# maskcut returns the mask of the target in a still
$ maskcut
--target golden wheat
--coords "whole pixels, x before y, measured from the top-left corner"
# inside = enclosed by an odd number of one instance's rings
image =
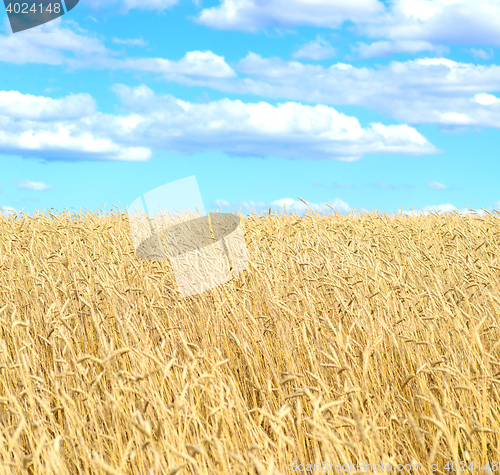
[[[113,212],[109,215],[46,215],[0,218],[0,474],[284,474],[307,464],[401,464],[421,463],[425,474],[430,462],[462,461],[482,466],[500,459],[500,410],[499,248],[500,222],[496,216],[431,215],[424,218],[380,215],[251,215],[242,219],[249,256],[248,269],[226,284],[191,297],[180,299],[169,261],[150,262],[135,257],[127,215]]]

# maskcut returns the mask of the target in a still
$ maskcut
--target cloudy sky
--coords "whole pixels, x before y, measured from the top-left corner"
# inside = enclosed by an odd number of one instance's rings
[[[500,70],[494,57],[500,44],[500,0],[161,0],[81,0],[77,7],[58,19],[27,31],[13,34],[4,6],[0,6],[0,207],[5,212],[18,209],[30,214],[48,208],[123,210],[141,194],[167,183],[195,174],[206,210],[241,211],[278,209],[302,213],[307,206],[297,197],[303,197],[312,209],[329,211],[327,204],[344,214],[354,209],[387,213],[411,210],[424,212],[500,208],[499,174]]]

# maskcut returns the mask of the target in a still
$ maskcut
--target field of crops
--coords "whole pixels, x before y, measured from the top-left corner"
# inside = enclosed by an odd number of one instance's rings
[[[500,221],[496,214],[462,216],[455,214],[408,217],[377,214],[325,215],[250,215],[241,219],[250,261],[246,270],[230,282],[195,296],[180,298],[169,261],[148,261],[134,256],[127,214],[93,215],[89,213],[70,220],[67,215],[40,215],[14,219],[0,216],[0,474],[248,474],[333,473],[335,465],[363,463],[392,465],[422,463],[421,473],[429,473],[428,463],[438,463],[442,474],[446,461],[491,468],[500,460]]]

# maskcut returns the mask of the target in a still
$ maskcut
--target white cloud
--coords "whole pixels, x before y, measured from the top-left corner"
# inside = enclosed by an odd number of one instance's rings
[[[335,49],[330,43],[323,39],[319,36],[317,36],[316,39],[308,43],[300,48],[299,50],[292,54],[292,57],[296,59],[322,60],[331,58],[335,56]]]
[[[102,133],[107,122],[107,116],[95,112],[95,101],[89,94],[70,95],[58,100],[41,96],[25,95],[15,91],[0,91],[0,153],[5,154],[57,159],[61,160],[96,159],[134,161],[144,161],[150,158],[151,152],[148,148],[134,145],[121,144]],[[126,133],[126,122],[134,119],[129,117],[118,117],[124,124],[121,129]]]
[[[18,182],[18,187],[21,189],[25,190],[40,191],[44,191],[51,190],[52,186],[48,185],[43,182],[36,182],[29,180],[23,180]]]
[[[488,106],[494,104],[498,104],[500,101],[500,99],[493,95],[491,94],[484,93],[480,94],[476,94],[472,99],[474,101],[482,105]]]
[[[142,38],[133,39],[133,38],[122,39],[115,37],[114,37],[112,41],[116,44],[122,44],[130,46],[147,46],[148,42],[143,40]]]
[[[76,130],[74,125],[56,124],[56,127],[34,127],[30,130],[9,133],[0,129],[0,153],[11,155],[18,155],[62,160],[89,159],[96,159],[130,161],[146,161],[152,156],[149,149],[142,147],[123,146],[108,138],[99,138],[94,135]]]
[[[437,182],[434,181],[427,184],[428,188],[435,190],[445,190],[446,188],[446,186],[444,184]]]
[[[255,212],[260,213],[268,213],[270,208],[272,212],[284,212],[285,206],[287,213],[305,214],[308,210],[319,212],[324,212],[328,213],[334,210],[344,214],[349,213],[351,209],[348,204],[341,199],[337,198],[326,203],[308,203],[307,205],[302,201],[289,198],[285,198],[272,201],[273,202],[253,201],[253,200],[237,202],[230,202],[220,199],[214,201],[215,207],[219,208],[223,211],[249,213]]]
[[[430,123],[445,126],[475,126],[500,127],[500,108],[495,98],[486,104],[486,96],[494,97],[490,92],[500,89],[500,67],[461,63],[444,58],[426,58],[403,62],[394,61],[386,66],[356,68],[349,64],[339,63],[326,67],[273,58],[264,58],[252,52],[238,62],[237,69],[248,77],[237,77],[236,72],[226,63],[225,58],[210,51],[191,51],[178,61],[159,58],[117,58],[118,53],[105,48],[99,40],[80,34],[59,26],[40,34],[0,36],[0,60],[27,61],[63,64],[73,67],[100,67],[144,71],[160,74],[167,80],[190,86],[206,86],[233,93],[253,94],[265,97],[330,104],[361,105],[408,124]],[[13,52],[6,44],[15,40],[18,49]],[[78,94],[80,100],[93,107],[88,98]],[[410,47],[416,43],[392,43]],[[69,112],[68,104],[61,104],[61,108]],[[65,56],[70,52],[74,57]],[[88,54],[85,45],[89,47]]]
[[[368,44],[361,42],[357,42],[356,45],[350,48],[355,52],[359,58],[363,59],[375,57],[387,57],[399,53],[417,53],[423,51],[434,51],[439,55],[450,52],[448,47],[436,46],[431,43],[426,41],[404,40],[397,40],[395,41],[378,41]]]
[[[233,70],[225,61],[223,56],[216,55],[210,51],[192,51],[186,53],[184,57],[177,61],[169,60],[161,58],[139,58],[113,59],[108,62],[108,67],[115,69],[129,69],[133,70],[164,74],[166,79],[182,81],[182,77],[191,77],[202,80],[208,78],[223,79],[236,77],[236,73]]]
[[[201,24],[220,29],[230,30],[253,31],[261,28],[276,27],[287,27],[305,25],[318,27],[337,28],[346,20],[357,21],[367,20],[371,16],[382,13],[384,9],[384,5],[376,0],[351,0],[347,2],[343,0],[268,0],[264,2],[257,0],[222,0],[221,5],[202,10],[197,20]]]
[[[383,2],[375,0],[352,0],[348,2],[341,0],[269,0],[263,2],[259,0],[222,0],[220,5],[202,10],[197,21],[202,24],[219,29],[249,31],[272,27],[309,26],[332,28],[340,28],[345,21],[352,21],[359,35],[393,41],[398,40],[412,40],[426,42],[436,45],[479,44],[486,44],[498,47],[500,43],[500,2],[496,0],[410,0],[395,0],[386,8]],[[372,48],[380,48],[384,51],[384,45],[376,45]]]
[[[21,64],[33,63],[66,66],[72,70],[86,68],[122,69],[155,73],[164,75],[165,79],[174,81],[195,80],[224,79],[232,78],[237,75],[230,66],[225,62],[224,57],[209,51],[189,51],[179,60],[169,60],[161,58],[135,57],[121,58],[122,53],[107,48],[99,38],[89,36],[87,31],[81,28],[73,21],[67,20],[64,25],[70,24],[75,31],[64,26],[60,18],[39,27],[34,31],[29,30],[13,35],[0,35],[0,61]],[[122,40],[115,38],[115,43],[134,44],[141,45],[138,40]]]
[[[41,25],[34,30],[28,30],[14,34],[6,35],[0,35],[0,61],[18,64],[33,63],[55,65],[68,64],[68,60],[64,53],[71,53],[82,60],[110,55],[110,53],[98,38],[85,35],[86,30],[74,27],[83,34],[78,33],[68,28],[61,27],[63,21],[59,18],[48,23]],[[10,31],[10,26],[5,29]],[[74,21],[69,24],[74,25]]]
[[[0,60],[23,62],[43,62],[51,64],[64,64],[73,68],[94,67],[143,71],[162,75],[164,79],[185,85],[209,87],[232,93],[253,94],[265,97],[339,105],[361,105],[407,124],[435,124],[454,127],[500,127],[500,110],[496,102],[486,103],[480,98],[500,88],[500,67],[462,63],[443,58],[426,58],[403,62],[392,61],[389,65],[357,68],[345,63],[336,63],[329,67],[273,58],[264,58],[252,52],[238,62],[237,70],[248,77],[239,77],[223,57],[209,51],[191,51],[178,61],[159,58],[119,58],[119,53],[106,49],[98,39],[85,36],[85,30],[73,26],[78,32],[71,31],[58,25],[44,33],[0,36]],[[411,40],[390,40],[388,48],[419,48],[428,44]],[[10,48],[12,40],[17,48]]]
[[[277,57],[265,58],[252,52],[238,62],[236,70],[248,77],[232,81],[198,81],[198,85],[209,85],[220,90],[242,93],[250,93],[266,97],[330,104],[361,105],[403,122],[411,124],[473,125],[477,126],[500,127],[500,109],[496,102],[489,105],[471,99],[476,94],[482,95],[500,88],[500,66],[494,65],[489,66],[461,63],[444,58],[425,58],[402,62],[392,61],[388,66],[378,65],[373,68],[359,67],[338,63],[328,67],[283,60]]]
[[[460,44],[486,44],[499,47],[500,43],[500,2],[496,0],[437,0],[394,0],[390,10],[356,25],[357,33],[364,36],[394,40],[417,40],[428,41],[435,44],[455,45]]]
[[[0,116],[6,116],[12,119],[18,119],[48,121],[77,119],[95,113],[95,100],[88,94],[72,94],[61,99],[54,99],[47,97],[22,94],[16,91],[0,91]]]
[[[479,58],[485,60],[491,59],[494,57],[494,53],[491,49],[489,53],[481,49],[477,49],[471,48],[470,51],[473,55],[475,58]]]
[[[334,108],[322,105],[310,106],[289,102],[280,104],[276,107],[266,102],[250,103],[226,99],[204,103],[193,103],[181,100],[167,94],[157,95],[145,85],[133,89],[123,85],[114,85],[113,90],[121,100],[126,113],[112,115],[96,112],[93,98],[88,95],[70,95],[58,100],[40,96],[25,95],[15,91],[0,92],[0,153],[64,160],[89,159],[144,161],[150,158],[152,149],[184,154],[190,154],[212,150],[238,156],[275,156],[301,159],[355,161],[370,153],[393,153],[413,155],[434,154],[441,152],[414,129],[406,125],[387,125],[372,122],[367,128],[362,128],[357,119],[338,112]]]
[[[107,0],[104,2],[101,0],[86,0],[85,5],[90,8],[100,10],[104,7],[117,7],[120,12],[124,14],[128,13],[131,9],[152,10],[162,11],[168,9],[177,4],[180,0]]]
[[[299,200],[295,200],[290,198],[285,198],[271,202],[255,201],[251,200],[236,202],[230,202],[226,200],[220,199],[214,201],[213,210],[219,209],[224,212],[240,212],[244,214],[248,213],[267,214],[270,208],[272,213],[277,212],[283,213],[285,203],[287,213],[296,213],[300,215],[304,214],[309,210],[317,212],[333,213],[340,212],[343,216],[354,211],[346,202],[338,198],[328,201],[328,203],[311,203],[305,204]],[[482,209],[474,210],[467,208],[462,208],[459,210],[451,204],[430,205],[424,206],[418,209],[409,210],[399,209],[396,211],[386,213],[390,216],[400,216],[407,217],[433,214],[456,213],[463,215],[474,215],[485,216],[486,212]],[[497,202],[494,207],[489,207],[486,211],[493,212],[493,208],[500,209],[500,202]],[[365,208],[356,212],[367,213],[371,211]]]
[[[280,104],[276,107],[266,102],[244,103],[239,100],[224,99],[203,104],[186,102],[169,95],[156,95],[146,86],[132,88],[117,84],[113,89],[118,95],[129,113],[139,115],[143,120],[127,129],[126,137],[134,137],[135,141],[149,147],[179,153],[194,153],[209,150],[216,150],[235,155],[246,156],[277,156],[289,158],[354,161],[369,153],[400,153],[412,155],[433,154],[440,152],[414,129],[405,125],[385,125],[373,122],[365,129],[361,127],[357,119],[338,112],[331,107],[321,105],[309,106],[291,102]],[[109,127],[115,131],[123,131],[123,127],[116,118]]]

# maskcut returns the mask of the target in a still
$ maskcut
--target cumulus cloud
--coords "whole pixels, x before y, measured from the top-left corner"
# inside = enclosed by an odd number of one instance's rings
[[[351,21],[358,34],[372,38],[381,38],[392,41],[397,40],[413,40],[445,45],[470,44],[487,44],[498,47],[500,43],[500,3],[496,0],[431,0],[393,0],[387,8],[383,2],[375,0],[317,0],[313,2],[306,0],[268,0],[264,2],[257,0],[222,0],[220,5],[203,9],[197,19],[199,23],[218,29],[248,31],[272,27],[309,26],[332,28],[339,28],[347,21]]]
[[[475,94],[472,99],[474,101],[478,103],[479,104],[486,106],[495,105],[499,103],[500,99],[493,95],[491,94],[484,93],[480,94]]]
[[[427,184],[427,187],[434,190],[444,190],[447,188],[444,184],[437,182],[434,181]]]
[[[497,102],[486,103],[484,98],[500,88],[500,67],[496,65],[478,65],[457,62],[444,58],[423,58],[402,62],[392,61],[389,65],[370,67],[357,67],[340,62],[327,67],[293,61],[285,61],[277,57],[265,58],[252,52],[238,62],[234,70],[223,57],[210,51],[189,51],[179,60],[139,57],[119,58],[119,53],[105,48],[99,40],[85,35],[83,29],[74,32],[60,26],[41,34],[0,36],[0,60],[23,62],[38,62],[50,64],[64,64],[71,68],[97,67],[149,72],[160,75],[166,80],[189,86],[204,86],[231,93],[250,94],[277,99],[343,105],[361,105],[407,124],[433,124],[450,127],[452,132],[467,130],[471,127],[500,127],[500,110]],[[417,49],[427,47],[430,43],[407,40],[393,40],[377,45],[382,48]]]
[[[134,9],[149,10],[164,11],[179,3],[179,0],[108,0],[104,2],[101,0],[86,0],[85,4],[88,8],[101,10],[104,7],[109,8],[115,8],[121,13],[125,14]]]
[[[70,21],[63,23],[60,18],[39,27],[33,31],[29,30],[13,35],[0,35],[0,61],[21,64],[33,63],[65,66],[72,70],[86,68],[103,68],[107,69],[141,71],[163,75],[166,80],[182,82],[188,80],[226,79],[235,77],[236,73],[225,61],[224,57],[209,51],[189,51],[179,60],[170,60],[162,58],[136,57],[122,57],[123,53],[107,48],[103,43],[101,39],[93,36],[74,22]],[[146,42],[141,43],[142,39],[122,39],[115,38],[113,43],[143,46]],[[67,28],[69,24],[73,29]]]
[[[114,37],[112,41],[116,44],[121,44],[131,46],[147,46],[148,42],[143,40],[142,38],[132,39],[134,38],[119,39],[121,38]]]
[[[217,55],[210,51],[192,51],[186,53],[184,57],[177,61],[160,58],[139,58],[113,59],[108,63],[108,67],[115,69],[126,69],[164,74],[167,80],[181,81],[184,77],[189,78],[200,79],[213,78],[218,79],[235,77],[236,73],[233,70],[225,61],[224,57]]]
[[[362,21],[369,17],[383,12],[385,6],[376,0],[352,0],[348,2],[341,0],[317,0],[313,2],[309,0],[268,0],[264,2],[256,0],[222,0],[221,5],[203,9],[197,19],[198,23],[218,29],[229,30],[254,31],[261,28],[278,27],[288,27],[304,25],[317,27],[338,28],[345,20]]]
[[[394,0],[388,10],[377,16],[373,16],[363,23],[355,25],[358,34],[374,38],[383,38],[391,40],[417,40],[428,41],[434,44],[455,45],[485,44],[497,47],[500,45],[500,3],[496,0],[482,0],[478,2],[474,0]]]
[[[89,133],[79,132],[74,125],[57,124],[53,127],[31,126],[31,130],[21,131],[12,130],[10,133],[0,129],[0,153],[11,155],[19,155],[29,157],[38,157],[46,159],[67,160],[101,159],[106,160],[135,161],[145,161],[151,157],[151,151],[144,147],[131,147],[123,146],[110,139],[96,137]]]
[[[331,200],[326,203],[315,203],[307,202],[307,206],[303,201],[285,198],[270,202],[256,201],[251,200],[236,202],[230,202],[226,200],[220,199],[215,200],[212,209],[224,212],[239,212],[243,214],[251,213],[266,214],[271,210],[271,213],[284,213],[285,205],[287,213],[295,213],[303,216],[309,210],[314,212],[323,213],[334,213],[338,212],[343,215],[349,214],[355,210],[349,206],[346,202],[338,198]],[[483,209],[473,210],[466,207],[459,210],[453,204],[445,203],[447,204],[429,205],[409,210],[399,210],[386,213],[393,216],[400,215],[409,217],[422,215],[452,213],[454,212],[463,215],[471,215],[475,214],[483,216],[487,213]],[[361,210],[356,210],[357,212],[366,213],[370,211],[365,208]],[[494,206],[498,209],[500,202]],[[488,211],[492,212],[494,208],[489,208]]]
[[[95,112],[94,98],[87,94],[71,95],[58,99],[22,94],[16,91],[0,91],[0,154],[17,155],[50,159],[68,160],[101,159],[131,161],[144,161],[150,158],[151,152],[147,147],[121,144],[102,133],[101,129],[105,129],[98,122],[106,123],[106,116]],[[125,123],[131,119],[124,116],[117,118]]]
[[[489,52],[484,51],[483,49],[479,49],[471,48],[470,51],[476,59],[477,58],[487,60],[491,59],[495,56],[492,50]]]
[[[22,94],[17,91],[0,91],[0,116],[8,117],[12,119],[20,119],[46,121],[69,120],[76,119],[87,116],[95,112],[95,101],[91,95],[83,93],[81,94],[72,94],[61,99],[53,99],[49,97],[37,96],[26,94]]]
[[[324,212],[328,213],[334,210],[344,214],[349,213],[351,209],[348,204],[341,199],[337,198],[326,203],[305,203],[300,200],[295,200],[291,198],[283,198],[271,202],[255,201],[251,200],[238,202],[230,202],[220,199],[214,201],[215,207],[219,208],[223,211],[231,212],[252,213],[254,212],[259,213],[277,212],[284,212],[285,206],[287,213],[305,214],[308,210],[319,212]]]
[[[488,92],[500,89],[500,67],[496,65],[478,65],[462,63],[443,58],[423,58],[401,62],[393,61],[388,65],[378,65],[373,68],[357,67],[343,63],[336,63],[329,67],[282,60],[277,57],[265,58],[252,52],[238,62],[236,70],[248,77],[236,81],[211,81],[212,87],[232,92],[251,93],[265,97],[282,98],[328,104],[361,105],[403,122],[411,124],[432,124],[500,127],[500,108],[493,98],[490,104],[485,103],[485,94],[495,97]]]
[[[386,125],[379,123],[371,123],[368,128],[361,127],[357,119],[338,112],[334,108],[321,105],[311,106],[290,102],[280,104],[276,107],[266,102],[244,103],[239,100],[224,99],[203,104],[186,102],[167,94],[157,95],[145,85],[133,88],[117,84],[113,89],[119,96],[128,112],[140,116],[142,120],[127,130],[127,136],[150,147],[180,153],[194,153],[209,150],[216,150],[239,156],[277,156],[289,158],[354,161],[360,159],[365,153],[402,153],[412,155],[435,154],[441,152],[414,129],[406,125]],[[121,131],[124,127],[113,127]]]
[[[52,186],[48,185],[43,182],[36,182],[29,180],[22,180],[18,182],[18,188],[22,189],[23,190],[40,191],[44,191],[51,190]]]
[[[80,32],[74,31],[70,28],[62,27],[62,19],[59,18],[48,23],[41,25],[34,30],[28,30],[16,34],[0,35],[0,61],[21,64],[31,63],[55,65],[69,64],[70,60],[65,54],[70,53],[82,61],[86,58],[89,61],[93,59],[111,55],[110,51],[104,46],[101,40],[89,34],[84,29],[74,27]],[[8,32],[10,27],[5,27]]]
[[[144,161],[150,158],[152,149],[183,154],[190,154],[208,151],[221,151],[234,156],[275,156],[300,159],[355,161],[370,153],[394,153],[412,155],[436,154],[441,152],[416,130],[406,125],[388,125],[372,123],[364,129],[356,118],[337,112],[334,108],[322,105],[310,106],[292,102],[281,103],[275,106],[265,102],[251,103],[226,99],[204,103],[192,103],[178,99],[168,94],[156,94],[145,85],[133,88],[116,84],[113,89],[123,103],[123,114],[105,114],[95,111],[93,97],[86,95],[75,95],[57,99],[22,94],[14,91],[0,93],[0,153],[64,160],[93,159]]]
[[[335,56],[335,49],[329,42],[322,38],[318,35],[316,39],[304,45],[299,50],[292,54],[292,57],[296,59],[317,60],[322,60],[331,58]]]
[[[444,46],[437,45],[437,46],[427,41],[405,40],[398,40],[394,41],[378,41],[368,44],[361,42],[357,42],[356,45],[350,48],[355,52],[357,57],[361,59],[376,57],[386,57],[401,53],[410,53],[414,54],[423,51],[429,51],[436,52],[439,56],[449,52],[449,48]],[[346,59],[354,59],[350,54]]]

